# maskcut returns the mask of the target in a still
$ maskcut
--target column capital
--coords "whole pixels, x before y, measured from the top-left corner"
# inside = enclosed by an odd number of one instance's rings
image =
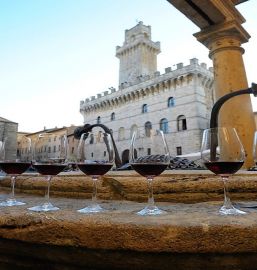
[[[241,44],[248,42],[250,36],[246,30],[236,21],[230,21],[208,27],[199,32],[194,34],[198,41],[207,47],[210,51],[210,58],[214,51],[227,48],[240,50],[243,54],[244,50],[241,48]]]

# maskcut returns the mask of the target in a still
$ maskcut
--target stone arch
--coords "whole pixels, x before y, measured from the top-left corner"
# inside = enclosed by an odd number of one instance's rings
[[[177,118],[177,131],[180,131],[187,130],[187,121],[185,115],[179,115]]]
[[[137,138],[139,137],[138,126],[135,124],[133,124],[130,129],[130,138],[132,138],[133,133],[136,132],[137,132],[137,136],[136,134]]]
[[[145,131],[145,135],[146,137],[150,137],[151,136],[152,124],[150,121],[147,121],[144,125]]]
[[[164,131],[162,132],[164,133],[168,133],[169,132],[168,125],[168,120],[166,118],[162,118],[160,121],[160,130]]]
[[[118,131],[118,140],[124,140],[125,138],[125,128],[124,127],[120,127]]]
[[[129,163],[129,149],[125,149],[122,153],[122,163],[123,165],[127,163]]]

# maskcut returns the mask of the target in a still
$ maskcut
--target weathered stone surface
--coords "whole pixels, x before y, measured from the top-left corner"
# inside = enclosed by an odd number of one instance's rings
[[[247,209],[248,214],[241,216],[220,216],[218,210],[222,202],[222,184],[218,178],[206,172],[182,173],[177,173],[166,172],[156,180],[155,190],[157,201],[157,205],[167,211],[167,215],[152,217],[141,217],[135,213],[144,207],[146,202],[146,193],[145,180],[132,172],[111,172],[102,179],[99,187],[100,203],[108,210],[104,213],[87,215],[81,214],[76,211],[90,203],[91,189],[91,179],[81,174],[67,174],[54,178],[52,185],[51,201],[62,210],[56,212],[48,213],[42,213],[30,212],[27,208],[42,203],[45,186],[44,178],[33,175],[24,175],[17,182],[18,197],[28,204],[17,207],[0,207],[0,269],[32,269],[32,265],[39,265],[48,269],[81,269],[106,269],[107,265],[111,269],[158,269],[161,265],[163,269],[216,269],[251,269],[244,259],[248,258],[250,265],[256,265],[257,241],[257,209]],[[234,199],[240,198],[246,200],[250,194],[253,201],[256,190],[256,173],[240,172],[231,183]],[[9,179],[0,181],[2,191],[9,186]],[[16,246],[21,250],[21,254],[25,258],[19,256]],[[2,192],[1,201],[7,194]],[[40,252],[48,250],[45,255]]]
[[[88,204],[88,200],[60,198],[52,198],[53,203],[62,209],[51,213],[37,213],[26,210],[27,208],[40,203],[44,198],[29,196],[18,196],[27,202],[26,206],[1,208],[0,225],[0,237],[6,239],[13,239],[32,243],[79,247],[93,249],[116,250],[130,250],[146,252],[213,253],[257,252],[257,212],[250,209],[248,215],[229,217],[219,215],[218,210],[221,204],[220,202],[189,204],[158,203],[159,206],[168,211],[167,215],[155,217],[143,217],[136,215],[135,211],[140,210],[145,204],[125,201],[101,201],[102,205],[107,209],[106,213],[86,215],[78,213],[76,210]]]
[[[171,202],[193,203],[198,202],[218,200],[222,200],[223,196],[223,184],[221,178],[206,171],[166,171],[154,180],[154,196],[156,201]],[[120,200],[125,200],[143,202],[147,200],[147,187],[146,180],[133,171],[113,171],[104,176],[99,180],[98,189],[99,198],[111,200],[113,199]],[[54,177],[51,186],[51,192],[52,196],[57,196],[71,198],[91,198],[92,186],[92,182],[91,178],[81,173],[77,172],[75,173],[67,173]],[[242,171],[230,178],[229,183],[231,198],[235,200],[253,200],[257,199],[257,172],[251,172]],[[16,187],[16,192],[21,192],[29,194],[34,194],[42,196],[45,192],[46,188],[46,182],[44,177],[31,174],[18,176]],[[0,181],[1,190],[9,190],[10,186],[10,177]]]

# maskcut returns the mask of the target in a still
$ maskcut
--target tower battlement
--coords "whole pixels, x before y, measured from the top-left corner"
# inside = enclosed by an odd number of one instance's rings
[[[146,87],[149,85],[153,85],[158,83],[164,79],[175,79],[190,73],[198,71],[203,74],[206,74],[206,76],[211,77],[213,76],[213,68],[211,67],[208,68],[206,63],[200,63],[199,65],[199,61],[196,57],[189,60],[189,65],[184,65],[184,63],[178,63],[174,65],[177,68],[173,69],[167,66],[162,74],[158,71],[151,75],[139,76],[132,82],[125,82],[119,85],[118,92],[115,87],[110,87],[106,90],[96,95],[81,101],[80,102],[80,109],[85,108],[85,106],[103,101],[107,98],[113,98],[111,97],[123,94],[122,89],[123,91],[127,88],[142,87],[140,88]]]

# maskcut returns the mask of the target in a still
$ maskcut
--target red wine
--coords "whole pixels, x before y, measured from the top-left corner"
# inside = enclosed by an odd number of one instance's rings
[[[220,175],[228,175],[233,174],[239,170],[242,166],[244,162],[243,161],[233,162],[234,161],[228,162],[222,162],[216,161],[218,162],[207,162],[203,164],[208,168],[206,169],[208,169],[214,173]]]
[[[23,173],[30,167],[31,163],[29,162],[10,162],[6,161],[8,162],[0,162],[0,169],[2,169],[6,174],[15,175],[21,174]]]
[[[109,171],[112,168],[113,164],[107,163],[94,163],[90,164],[82,163],[78,163],[77,165],[80,170],[84,173],[91,176],[103,175]]]
[[[40,174],[45,175],[56,175],[63,171],[67,166],[66,164],[39,164],[35,163],[37,164],[33,164],[33,166]]]
[[[141,175],[145,177],[149,176],[154,177],[159,175],[167,168],[168,164],[160,163],[132,163],[131,165],[134,170]]]

